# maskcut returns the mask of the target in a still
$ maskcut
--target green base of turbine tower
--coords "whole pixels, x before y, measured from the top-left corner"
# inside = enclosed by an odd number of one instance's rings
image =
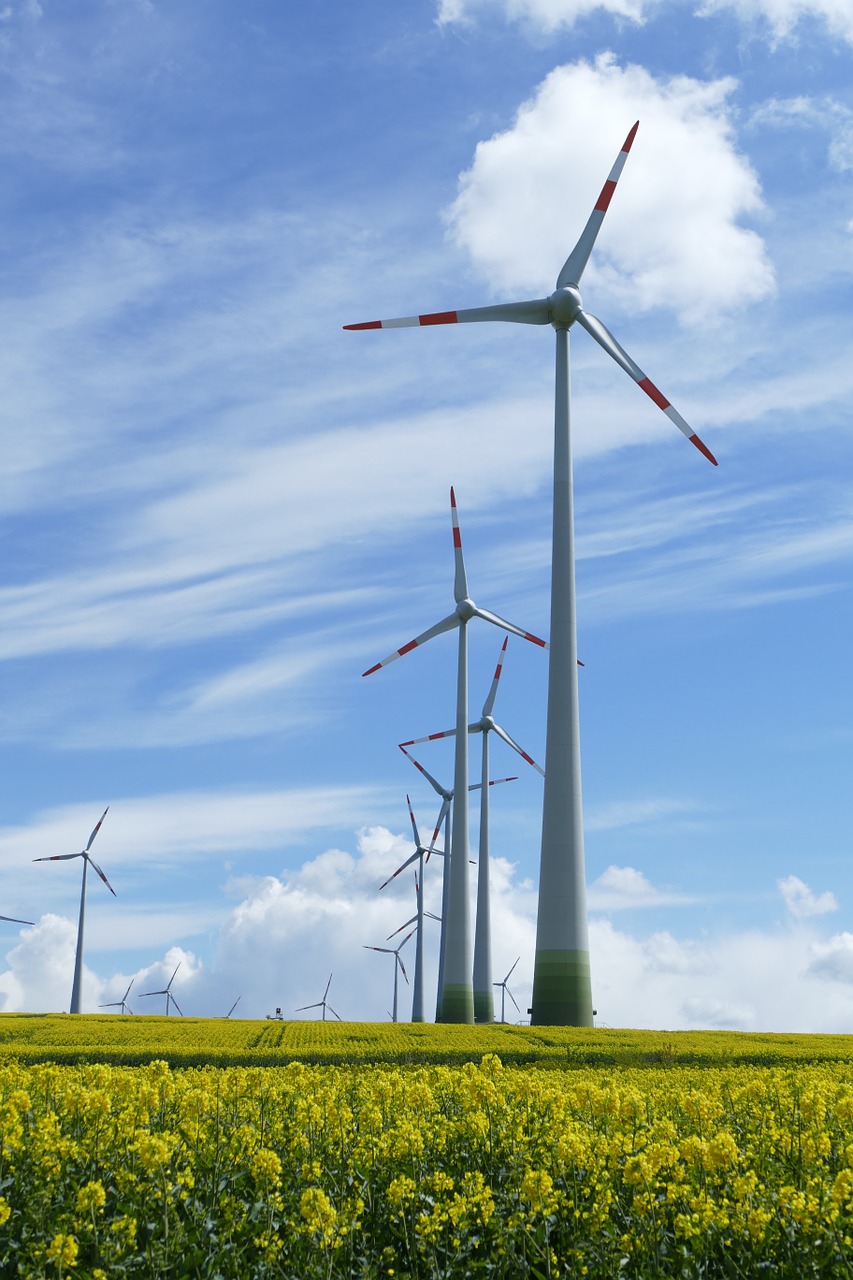
[[[594,1026],[590,974],[589,952],[552,950],[538,952],[535,957],[531,1025],[590,1027]]]
[[[467,1024],[472,1025],[474,1021],[474,1005],[473,992],[470,986],[445,983],[442,994],[440,1017],[436,1020],[442,1023]]]
[[[491,1024],[495,1022],[494,1007],[494,1001],[491,993],[474,993],[474,1021],[478,1024]]]

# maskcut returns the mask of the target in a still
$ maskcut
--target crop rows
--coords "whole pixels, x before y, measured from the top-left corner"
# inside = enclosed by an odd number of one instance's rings
[[[82,1062],[88,1060],[135,1067],[160,1058],[175,1066],[273,1066],[297,1060],[309,1064],[373,1063],[459,1065],[496,1052],[506,1065],[536,1065],[544,1067],[633,1067],[663,1065],[729,1066],[853,1061],[853,1041],[847,1036],[803,1036],[717,1032],[654,1032],[496,1025],[475,1027],[425,1024],[291,1022],[97,1015],[0,1015],[0,1062],[11,1056],[20,1061]]]

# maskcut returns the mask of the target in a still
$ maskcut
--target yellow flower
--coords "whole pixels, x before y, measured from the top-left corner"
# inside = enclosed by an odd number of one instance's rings
[[[8,1220],[11,1214],[11,1209],[4,1197],[0,1196],[0,1225],[4,1225]]]
[[[322,1244],[330,1244],[336,1234],[337,1213],[323,1190],[315,1187],[306,1189],[301,1196],[300,1205],[300,1213],[305,1223],[305,1230],[319,1239]]]
[[[280,1158],[273,1150],[266,1148],[259,1148],[252,1159],[251,1172],[254,1179],[257,1183],[274,1185],[280,1182],[282,1170],[282,1163]]]
[[[55,1236],[48,1249],[45,1256],[47,1261],[54,1262],[59,1270],[76,1265],[78,1250],[78,1243],[74,1235],[60,1233]]]
[[[106,1199],[105,1189],[100,1181],[91,1181],[77,1192],[77,1209],[81,1214],[103,1209]]]

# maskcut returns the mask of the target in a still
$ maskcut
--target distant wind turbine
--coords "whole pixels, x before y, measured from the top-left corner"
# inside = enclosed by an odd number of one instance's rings
[[[120,1012],[130,1014],[134,1012],[126,1002],[135,979],[131,979],[127,989],[121,1000],[117,1002],[111,1002],[97,1006],[100,1008],[120,1007]]]
[[[449,816],[455,792],[444,787],[407,751],[405,745],[398,744],[401,751],[427,780],[434,790],[442,799],[442,804],[428,852],[438,854],[442,852],[435,848],[435,841],[444,822],[444,866],[438,982],[436,1021],[441,1021],[440,1013],[442,1008],[446,957],[448,947],[449,923],[450,878],[448,874],[448,861],[452,862],[452,844],[447,843],[450,826]],[[516,776],[489,781],[489,787],[517,780]],[[479,790],[483,783],[475,783],[468,786],[468,791]]]
[[[420,880],[416,871],[415,875],[417,912],[413,920],[417,922],[416,958],[413,980],[413,1001],[412,1022],[424,1022],[423,993],[423,885],[424,862],[434,850],[435,834],[433,838],[433,845],[426,847],[421,842],[410,798],[407,794],[407,802],[414,838],[415,850],[393,874],[380,887],[380,892],[403,870],[417,860],[419,865]],[[405,925],[395,932],[400,932]]]
[[[544,791],[537,930],[532,1003],[533,1024],[593,1026],[583,839],[578,694],[572,469],[569,380],[569,329],[578,322],[714,466],[717,461],[695,432],[601,322],[583,308],[579,285],[639,125],[631,128],[578,241],[558,274],[555,291],[546,298],[348,325],[346,329],[387,329],[490,321],[552,326],[556,332],[556,354],[550,651],[546,743],[546,777]],[[464,721],[457,715],[458,742],[464,737]],[[456,791],[465,789],[460,775]]]
[[[91,856],[89,851],[109,809],[108,805],[91,834],[84,850],[76,854],[56,855],[34,859],[34,861],[56,860],[70,860],[79,857],[83,859],[83,869],[79,915],[75,962],[70,1009],[71,1014],[79,1014],[81,1010],[81,986],[82,978],[84,925],[87,873],[90,864],[114,896],[115,892],[104,873]]]
[[[141,998],[149,996],[163,995],[166,997],[165,1014],[167,1017],[170,1012],[170,1005],[174,1005],[180,1016],[184,1016],[175,998],[171,992],[171,985],[181,965],[180,961],[169,981],[164,989],[139,994]]]
[[[328,1002],[327,998],[333,974],[330,974],[322,1000],[306,1006],[299,1007],[296,1011],[303,1011],[319,1007],[322,1008],[322,1019],[325,1023],[327,1008],[340,1022],[342,1020],[339,1015]]]
[[[513,964],[503,980],[492,984],[501,988],[501,1024],[505,1023],[505,995],[508,994],[519,1013],[521,1012],[514,997],[508,987],[508,981],[513,971],[520,960],[520,955]]]
[[[400,956],[400,952],[404,945],[408,942],[415,930],[411,930],[395,949],[389,948],[364,945],[363,949],[369,949],[374,951],[392,955],[394,959],[394,982],[392,1022],[398,1023],[398,975],[401,971],[408,986],[408,979],[404,965]]]
[[[468,749],[466,728],[468,720],[468,690],[467,625],[475,616],[547,649],[547,643],[531,633],[476,605],[469,595],[454,489],[450,489],[450,496],[455,568],[454,594],[455,606],[453,612],[364,673],[368,675],[439,635],[457,628],[459,634],[458,653],[454,793],[464,801],[453,806],[453,829],[450,853],[450,886],[446,916],[444,971],[439,1022],[474,1023],[471,934],[467,864],[469,855],[468,788]]]
[[[501,649],[492,683],[484,703],[480,719],[468,725],[468,733],[482,733],[482,755],[476,922],[475,929],[473,972],[474,1010],[475,1022],[491,1024],[494,1020],[494,1001],[492,987],[490,887],[489,806],[489,788],[485,785],[489,775],[489,736],[492,731],[544,777],[544,771],[494,719],[493,712],[508,641],[506,636]],[[454,728],[401,744],[401,748],[457,735]]]

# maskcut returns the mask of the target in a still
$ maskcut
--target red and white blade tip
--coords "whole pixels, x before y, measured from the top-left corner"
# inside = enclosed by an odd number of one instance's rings
[[[456,310],[425,314],[388,320],[383,320],[344,325],[343,330],[373,330],[377,329],[428,326],[454,324],[459,321]]]

